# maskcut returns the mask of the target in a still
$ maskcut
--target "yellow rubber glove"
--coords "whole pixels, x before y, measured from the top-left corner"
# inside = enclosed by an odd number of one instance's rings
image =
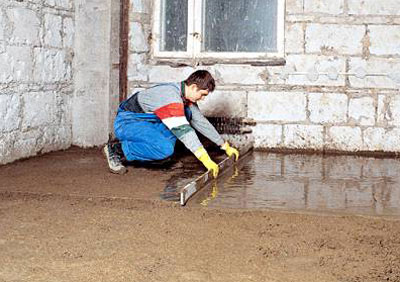
[[[225,150],[226,154],[230,157],[233,155],[235,155],[235,161],[237,161],[239,157],[239,151],[235,148],[230,146],[228,142],[225,142],[221,147],[221,149]]]
[[[212,161],[204,147],[202,147],[196,151],[195,154],[196,156],[210,172],[211,170],[214,178],[216,178],[217,177],[219,172],[219,168],[217,164],[213,161]]]

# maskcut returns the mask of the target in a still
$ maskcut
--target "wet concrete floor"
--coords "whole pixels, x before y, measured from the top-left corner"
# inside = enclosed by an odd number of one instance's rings
[[[273,209],[306,212],[352,214],[380,216],[400,216],[400,160],[392,158],[379,158],[352,156],[284,154],[261,152],[254,152],[243,161],[243,162],[194,196],[187,205],[201,205],[213,208],[217,207],[263,209]],[[189,181],[189,175],[195,176],[194,170],[190,173],[190,168],[186,168],[185,172],[181,172],[180,177],[172,177],[167,185],[162,197],[171,200],[177,200],[175,192],[177,186],[182,187]]]

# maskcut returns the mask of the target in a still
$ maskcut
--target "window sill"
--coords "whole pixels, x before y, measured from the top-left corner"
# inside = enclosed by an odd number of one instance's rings
[[[176,58],[153,58],[151,63],[155,65],[168,65],[175,68],[191,66],[191,67],[200,66],[207,66],[219,64],[231,64],[240,65],[263,66],[282,66],[286,64],[286,60],[283,58],[275,58],[255,59],[243,58],[241,59],[237,58],[233,59],[219,58],[180,59]]]

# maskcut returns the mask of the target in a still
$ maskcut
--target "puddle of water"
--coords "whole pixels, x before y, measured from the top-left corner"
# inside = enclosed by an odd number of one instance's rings
[[[189,201],[189,205],[201,205],[209,207],[217,207],[263,209],[264,208],[286,210],[318,212],[328,212],[350,214],[400,216],[400,159],[384,159],[350,156],[336,156],[285,154],[254,152],[247,161],[211,185],[209,189],[204,189],[197,194]]]

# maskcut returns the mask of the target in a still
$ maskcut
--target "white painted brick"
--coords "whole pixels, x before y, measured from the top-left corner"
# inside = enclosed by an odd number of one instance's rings
[[[344,126],[334,126],[329,129],[329,133],[328,142],[325,146],[329,149],[333,149],[347,151],[357,151],[362,150],[362,133],[360,128],[356,127],[356,128]]]
[[[377,122],[379,123],[383,123],[387,120],[389,120],[388,112],[388,108],[386,104],[386,99],[387,99],[385,95],[378,95],[378,99],[377,116]]]
[[[322,149],[324,144],[323,135],[323,126],[313,125],[284,125],[284,146],[289,148],[304,149]]]
[[[5,18],[2,10],[0,8],[0,42],[2,39],[3,41],[5,37],[4,32],[6,24]]]
[[[148,13],[148,8],[146,4],[146,1],[144,4],[142,0],[134,0],[132,1],[131,2],[131,12],[136,13]]]
[[[308,55],[288,55],[286,59],[287,61],[287,68],[294,70],[294,73],[301,73],[299,74],[289,74],[287,81],[288,84],[295,85],[313,85],[336,86],[345,86],[345,80],[344,76],[339,75],[338,80],[333,80],[329,79],[327,75],[320,75],[316,81],[312,81],[306,76],[310,69],[315,68],[319,72],[326,72],[328,69],[333,68],[339,72],[345,72],[346,63],[345,58],[341,57],[328,56]]]
[[[349,76],[349,80],[352,87],[367,88],[381,88],[398,89],[399,86],[391,79],[385,74],[388,74],[394,70],[400,70],[400,59],[380,58],[370,58],[369,60],[365,60],[360,58],[350,58],[349,63],[349,72],[354,74],[359,67],[365,70],[367,74],[382,74],[382,76],[367,76],[364,78],[358,78],[355,76]]]
[[[389,125],[394,126],[400,127],[400,95],[396,95],[396,96],[391,97],[389,104],[389,115],[390,119],[389,121]]]
[[[347,121],[347,95],[343,94],[333,93],[328,94],[324,93],[309,93],[309,100],[308,109],[310,113],[310,120],[315,123],[341,123]]]
[[[400,26],[378,25],[369,25],[370,35],[370,45],[369,49],[371,54],[378,55],[400,55]],[[400,2],[399,4],[399,10],[400,8]]]
[[[128,80],[131,81],[135,80],[138,81],[147,81],[147,75],[149,71],[149,67],[146,63],[145,65],[146,56],[145,54],[141,54],[133,53],[129,55],[128,66]]]
[[[257,148],[274,148],[279,146],[282,142],[282,125],[266,124],[262,124],[258,123],[255,127],[252,128],[252,133],[254,137],[254,146]]]
[[[45,0],[45,3],[50,6],[51,6],[55,7],[53,6],[61,7],[66,9],[70,8],[70,0]]]
[[[56,104],[53,92],[28,92],[23,95],[24,106],[23,109],[23,120],[22,124],[24,129],[27,129],[54,123],[55,119]]]
[[[251,91],[248,95],[248,116],[259,121],[286,121],[284,122],[303,121],[306,119],[306,94],[299,92],[261,92]]]
[[[71,126],[58,126],[51,125],[43,127],[43,133],[42,137],[38,140],[37,149],[44,153],[56,150],[67,149],[71,145],[72,135],[72,131]]]
[[[319,53],[325,50],[339,54],[353,55],[362,53],[362,42],[365,32],[365,27],[357,25],[348,25],[326,24],[310,24],[306,26],[305,39],[305,48],[307,53]]]
[[[12,80],[12,70],[10,66],[11,63],[10,56],[7,52],[4,52],[0,53],[0,62],[6,62],[0,64],[0,83],[4,83],[9,82]]]
[[[62,19],[60,16],[51,14],[46,14],[44,17],[45,26],[44,43],[47,45],[53,47],[62,47],[62,41],[61,37],[62,27]]]
[[[134,52],[147,52],[149,49],[143,28],[141,24],[136,22],[131,22],[130,25],[130,32],[129,36],[130,50]]]
[[[398,128],[390,129],[390,130],[382,128],[378,128],[368,128],[363,132],[364,146],[365,150],[372,151],[379,151],[396,152],[400,151],[400,129]]]
[[[204,100],[199,102],[198,104],[203,114],[207,116],[214,116],[222,117],[220,116],[241,117],[246,117],[247,113],[247,97],[246,92],[242,91],[220,91],[216,90],[209,94]]]
[[[40,44],[39,39],[40,21],[37,14],[32,10],[25,8],[12,8],[7,10],[7,14],[10,21],[13,26],[11,40],[12,43],[25,43],[35,45]]]
[[[75,32],[73,19],[71,18],[64,18],[63,23],[63,30],[64,36],[63,40],[64,44],[64,47],[68,48],[72,48],[74,44],[74,34]]]
[[[36,60],[34,72],[34,77],[36,81],[51,82],[59,82],[69,80],[71,79],[71,63],[66,60],[65,52],[63,51],[42,49],[43,48],[36,48],[34,51],[35,60]]]
[[[33,61],[31,56],[31,52],[29,47],[24,47],[8,46],[5,53],[0,53],[0,61],[3,63],[0,63],[0,82],[9,82],[14,81],[23,82],[27,82],[32,80],[33,65]]]
[[[11,95],[0,95],[0,136],[6,132],[18,129],[20,121],[20,104],[17,94]]]
[[[12,153],[18,157],[16,158],[25,158],[36,155],[38,150],[37,149],[37,140],[39,140],[40,139],[42,134],[41,130],[37,129],[35,130],[31,130],[23,132],[20,132],[19,136],[18,137],[15,141],[13,151]]]
[[[358,125],[368,126],[369,125],[371,126],[375,124],[375,112],[374,99],[371,97],[361,97],[363,98],[358,98],[350,99],[349,106],[349,117],[350,119],[354,119]]]
[[[16,139],[17,141],[19,133],[20,132],[14,131],[9,133],[4,134],[0,134],[0,164],[4,164],[15,160],[20,157],[14,154],[14,144]]]
[[[400,15],[400,10],[399,8],[400,4],[400,0],[387,0],[383,1],[369,0],[362,0],[364,1],[356,0],[348,0],[349,14],[364,15]]]
[[[304,3],[303,5],[304,0],[286,0],[286,12],[289,14],[303,13],[303,9]]]
[[[185,80],[194,70],[194,69],[190,67],[180,68],[174,68],[167,66],[155,66],[150,68],[149,73],[149,80],[151,83],[172,82],[176,82]]]
[[[304,52],[304,35],[303,24],[301,23],[287,23],[286,25],[285,40],[285,49],[286,53],[300,53]]]
[[[334,1],[328,0],[304,0],[304,9],[305,13],[320,13],[331,14],[335,15],[343,13],[344,1],[345,0],[338,0]]]
[[[263,76],[265,76],[266,69],[262,67],[257,67],[234,65],[217,65],[213,68],[219,79],[223,84],[239,84],[248,85],[261,84],[265,84],[265,80],[262,79]]]

